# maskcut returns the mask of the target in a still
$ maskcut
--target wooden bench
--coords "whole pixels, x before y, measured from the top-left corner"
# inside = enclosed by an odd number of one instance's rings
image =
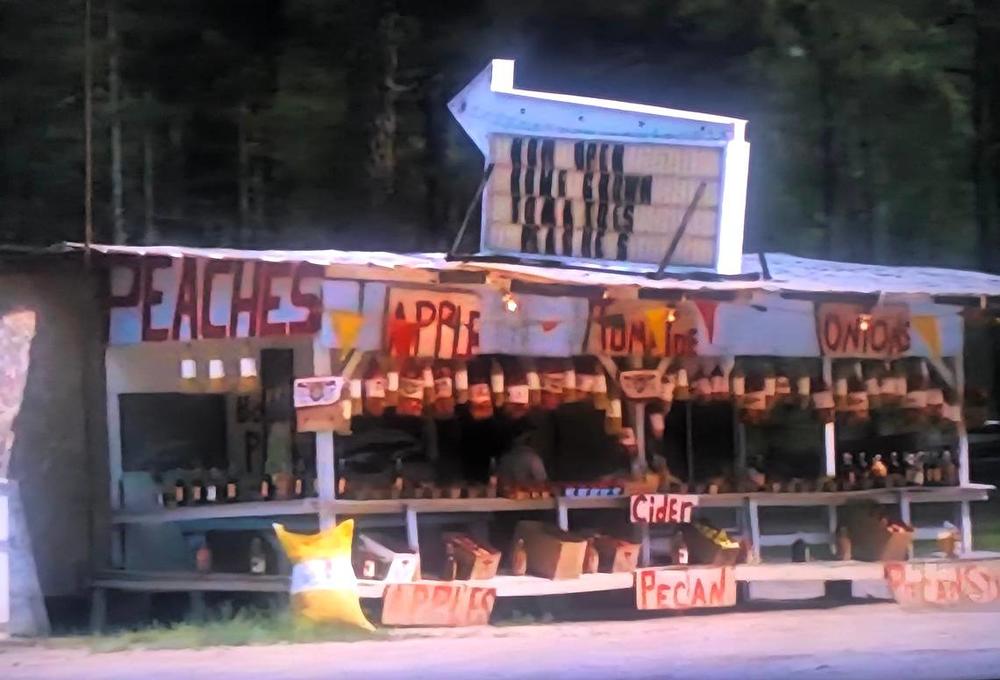
[[[205,611],[204,593],[209,592],[289,593],[290,577],[282,575],[256,575],[231,573],[159,572],[120,570],[105,570],[96,574],[91,586],[92,600],[90,622],[91,632],[98,633],[105,629],[107,616],[107,590],[139,592],[182,592],[189,594],[192,616],[196,619],[204,618]]]

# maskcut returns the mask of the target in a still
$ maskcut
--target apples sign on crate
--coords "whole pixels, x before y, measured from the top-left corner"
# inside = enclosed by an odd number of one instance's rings
[[[449,109],[494,167],[484,190],[481,248],[486,253],[542,256],[547,258],[655,265],[661,261],[689,211],[686,227],[670,263],[711,269],[724,274],[740,273],[749,153],[744,120],[632,103],[517,89],[513,84],[514,61],[497,59],[450,102]]]

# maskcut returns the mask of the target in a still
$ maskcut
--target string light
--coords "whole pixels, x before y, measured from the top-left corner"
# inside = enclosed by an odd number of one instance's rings
[[[870,327],[872,318],[871,314],[861,314],[859,317],[859,330],[862,332],[867,332]]]
[[[669,323],[674,323],[677,318],[677,309],[673,306],[668,306],[667,310],[666,321]]]
[[[218,380],[225,377],[225,369],[223,360],[219,359],[210,359],[208,365],[208,372],[210,380]]]
[[[511,292],[507,291],[502,296],[501,300],[504,306],[505,311],[512,313],[516,313],[519,307],[519,303]]]

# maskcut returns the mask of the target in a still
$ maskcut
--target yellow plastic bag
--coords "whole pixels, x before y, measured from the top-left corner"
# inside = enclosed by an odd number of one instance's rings
[[[376,630],[361,611],[356,577],[351,563],[351,551],[354,524],[353,520],[346,520],[338,525],[315,534],[298,534],[289,532],[280,524],[272,525],[292,565],[291,592],[293,608],[304,618],[317,622],[337,622],[355,626],[370,631]]]

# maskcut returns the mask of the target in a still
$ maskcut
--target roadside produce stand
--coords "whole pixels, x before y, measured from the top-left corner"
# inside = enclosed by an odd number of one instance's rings
[[[404,586],[467,588],[490,600],[461,622],[484,622],[494,598],[635,588],[640,609],[733,605],[736,582],[883,581],[882,560],[904,560],[932,540],[945,558],[973,557],[970,506],[993,489],[969,479],[964,316],[991,316],[1000,302],[1000,277],[950,270],[837,263],[777,254],[741,254],[748,152],[742,120],[515,89],[512,62],[496,61],[451,102],[451,110],[485,154],[482,242],[479,255],[331,251],[244,251],[218,248],[94,246],[108,274],[107,396],[113,564],[95,580],[95,624],[101,625],[105,589],[191,592],[197,606],[203,591],[287,591],[287,566],[267,536],[272,520],[308,531],[354,517],[360,536],[355,551],[361,597],[385,599],[384,620],[418,601]],[[931,507],[946,508],[950,525],[924,523]],[[505,468],[517,446],[531,449]]]

